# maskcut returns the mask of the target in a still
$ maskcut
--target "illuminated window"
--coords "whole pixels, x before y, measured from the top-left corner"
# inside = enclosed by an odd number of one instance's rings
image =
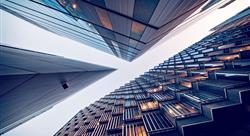
[[[211,68],[206,68],[206,71],[213,71],[223,69],[220,67],[215,67]]]
[[[245,46],[247,47],[244,47],[233,49],[233,53],[238,53],[239,52],[246,51],[250,50],[250,46]]]
[[[104,27],[109,29],[112,30],[112,26],[111,22],[109,18],[109,16],[107,12],[107,11],[104,10],[96,7],[96,11],[102,24]]]
[[[190,88],[192,87],[192,83],[190,82],[181,82],[180,84],[183,86]]]
[[[157,109],[159,106],[157,101],[148,101],[150,102],[145,102],[140,104],[141,110],[144,111]]]
[[[174,118],[184,118],[190,116],[198,115],[199,113],[198,109],[197,109],[194,107],[186,103],[178,102],[176,103],[164,103],[162,106],[162,107],[166,112],[168,114]]]
[[[193,77],[193,79],[198,80],[202,80],[208,78],[207,74],[205,75],[198,75]]]
[[[107,128],[108,132],[110,130],[115,130],[123,128],[122,127],[122,117],[120,116],[116,116],[114,117],[113,117],[109,120]]]
[[[127,121],[130,120],[136,120],[141,119],[141,114],[138,108],[129,108],[125,109],[125,112],[123,114],[123,119]]]
[[[233,44],[226,44],[228,45],[223,45],[218,47],[218,49],[223,49],[230,48],[236,46]]]
[[[163,87],[163,85],[159,85],[158,87],[151,89],[147,90],[149,91],[147,92],[154,93],[162,91]]]
[[[131,30],[132,34],[139,35],[141,35],[143,32],[145,28],[145,25],[144,25],[140,23],[132,21],[134,22],[132,22],[132,26]]]
[[[240,58],[241,57],[237,54],[233,55],[222,56],[218,57],[218,59],[224,61],[228,61]]]
[[[145,128],[143,124],[126,124],[124,127],[122,134],[124,136],[128,136],[126,135],[133,136],[147,136],[147,134]]]
[[[73,3],[72,6],[73,9],[76,9],[77,8],[77,4],[75,3]]]

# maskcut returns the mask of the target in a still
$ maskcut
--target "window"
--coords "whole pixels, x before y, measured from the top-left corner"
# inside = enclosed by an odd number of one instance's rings
[[[223,50],[219,50],[221,51],[217,51],[209,53],[208,52],[208,56],[212,56],[222,54],[224,53]]]
[[[128,135],[135,136],[147,136],[147,134],[145,128],[143,124],[126,124],[124,127],[123,132],[122,132],[124,136]]]
[[[250,46],[246,46],[246,47],[237,48],[232,50],[233,53],[238,53],[239,52],[246,51],[250,50]]]
[[[236,46],[233,44],[226,44],[228,45],[223,45],[218,47],[218,49],[223,49],[230,48]]]
[[[142,111],[144,111],[153,110],[158,108],[158,102],[156,101],[151,101],[147,102],[144,102],[140,104],[140,107]]]
[[[151,132],[153,133],[157,131],[165,131],[163,130],[167,131],[174,128],[174,126],[170,121],[169,119],[164,116],[165,115],[160,112],[152,112],[144,114],[143,115],[143,121],[144,121],[147,132],[151,133]]]
[[[176,102],[174,103],[164,103],[162,106],[162,107],[166,112],[168,114],[174,118],[184,118],[190,116],[198,115],[199,113],[198,109],[197,109],[191,105],[190,105],[186,103],[180,102]]]
[[[180,83],[183,87],[184,86],[188,88],[192,88],[192,83],[190,82],[182,82]]]
[[[222,56],[218,57],[218,59],[224,61],[228,61],[240,58],[241,57],[237,54],[232,55]]]
[[[104,27],[109,29],[112,30],[113,29],[112,26],[109,16],[107,12],[107,11],[104,10],[96,7],[97,8],[95,8],[101,22]]]
[[[137,39],[141,39],[140,38],[145,28],[145,25],[142,24],[134,21],[132,22],[131,33],[131,37],[133,37]]]
[[[133,17],[136,19],[141,21],[145,23],[148,23],[150,19],[153,14],[156,7],[159,1],[160,0],[137,0],[135,1],[134,10]]]

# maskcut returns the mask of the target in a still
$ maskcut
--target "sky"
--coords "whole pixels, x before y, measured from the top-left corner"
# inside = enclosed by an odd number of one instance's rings
[[[54,134],[70,119],[80,110],[107,94],[112,91],[113,91],[134,78],[137,77],[177,53],[181,51],[185,48],[200,40],[211,33],[210,29],[244,9],[250,5],[250,0],[237,0],[225,8],[214,10],[205,16],[205,15],[199,17],[191,22],[183,24],[161,40],[152,48],[144,54],[132,62],[128,62],[90,47],[86,46],[81,43],[72,40],[55,34],[42,29],[14,16],[4,11],[0,10],[1,24],[0,23],[1,35],[1,43],[16,47],[62,56],[68,58],[92,63],[105,66],[116,68],[116,71],[101,79],[71,96],[62,102],[56,105],[51,109],[4,134],[3,136],[49,136]],[[180,28],[185,28],[184,30]]]

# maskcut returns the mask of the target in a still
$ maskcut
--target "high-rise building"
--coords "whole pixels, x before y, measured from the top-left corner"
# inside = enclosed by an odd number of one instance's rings
[[[97,136],[101,135],[120,136],[145,136],[150,135],[179,136],[183,135],[188,136],[249,136],[250,132],[250,48],[250,10],[249,8],[235,16],[217,27],[215,32],[187,48],[135,79],[124,85],[80,111],[61,128],[54,136]],[[236,22],[234,18],[238,18]]]
[[[110,73],[115,70],[111,68],[73,60],[58,56],[42,53],[1,45],[0,48],[0,135],[49,109],[69,96],[73,94]]]
[[[225,3],[230,0],[170,0],[91,0],[18,0],[20,1],[12,0],[2,0],[0,8],[4,10],[49,31],[75,40],[85,44],[128,61],[131,61],[146,51],[180,24],[202,14],[203,12],[216,5]],[[200,13],[196,11],[201,10]]]
[[[219,25],[213,28],[212,31],[217,31],[215,32],[223,31],[229,29],[230,29],[241,26],[246,25],[248,23],[249,23],[250,18],[249,13],[250,15],[250,8],[246,8],[246,9],[242,11],[236,15],[228,19]]]

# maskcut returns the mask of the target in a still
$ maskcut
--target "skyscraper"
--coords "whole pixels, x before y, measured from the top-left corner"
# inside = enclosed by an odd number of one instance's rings
[[[13,14],[51,32],[76,40],[90,46],[128,61],[131,61],[146,51],[180,24],[191,19],[205,11],[216,4],[226,2],[227,0],[222,1],[218,0],[175,0],[171,1],[161,0],[95,0],[24,0],[20,1],[10,0],[3,0],[1,3],[1,9]],[[196,13],[202,6],[203,8],[201,11]]]
[[[1,134],[17,126],[51,108],[56,104],[60,102],[66,98],[101,78],[114,71],[114,69],[107,67],[92,64],[73,60],[54,55],[25,50],[3,45],[1,45],[0,48],[0,96],[0,134]]]
[[[54,136],[95,136],[100,135],[123,136],[129,135],[134,136],[160,135],[169,136],[178,136],[182,135],[189,136],[209,136],[213,135],[240,136],[249,136],[250,132],[250,99],[250,22],[249,18],[250,14],[250,9],[248,8],[215,28],[215,32],[187,48],[135,79],[124,85],[80,111],[57,132]]]

